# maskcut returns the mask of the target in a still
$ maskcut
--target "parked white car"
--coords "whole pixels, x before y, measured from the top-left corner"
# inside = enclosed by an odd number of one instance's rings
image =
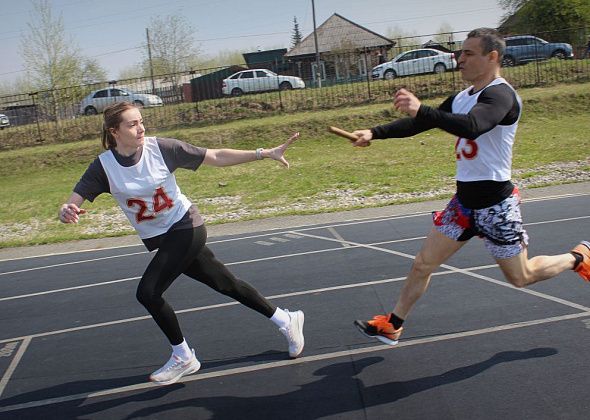
[[[84,98],[80,105],[80,113],[87,115],[94,115],[103,112],[105,107],[116,102],[128,101],[140,107],[145,107],[162,106],[163,102],[161,98],[156,95],[135,93],[126,89],[118,88],[106,88],[94,91]]]
[[[456,68],[457,64],[453,53],[447,53],[435,49],[426,48],[408,51],[401,53],[390,61],[379,65],[372,69],[372,79],[385,79],[390,80],[400,76],[403,76],[426,73],[434,73],[439,74]]]
[[[239,96],[245,93],[278,90],[302,89],[306,87],[304,82],[300,77],[278,75],[270,70],[264,69],[252,69],[238,72],[223,80],[222,91],[223,95]]]
[[[0,114],[0,129],[4,129],[6,127],[10,126],[10,124],[9,120],[7,116],[3,114]]]

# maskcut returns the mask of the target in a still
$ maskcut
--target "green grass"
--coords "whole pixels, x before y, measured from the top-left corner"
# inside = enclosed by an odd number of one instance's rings
[[[344,205],[336,200],[335,193],[344,189],[353,195],[369,197],[381,194],[434,191],[452,187],[454,171],[454,137],[438,130],[423,133],[415,138],[374,141],[371,147],[363,149],[352,148],[347,141],[326,133],[326,125],[336,125],[351,130],[387,122],[399,116],[389,105],[379,104],[315,112],[284,114],[256,120],[241,120],[213,126],[161,132],[157,135],[177,138],[206,147],[227,147],[248,149],[275,145],[284,140],[294,131],[301,131],[301,138],[286,152],[292,168],[286,171],[277,163],[269,160],[225,168],[202,167],[196,172],[180,170],[175,173],[182,191],[197,204],[207,219],[234,211],[238,218],[253,218],[271,214],[291,214],[319,211],[312,206],[322,201],[326,212],[342,209]],[[0,204],[0,247],[57,242],[75,239],[132,233],[131,229],[122,219],[113,199],[106,194],[85,206],[90,212],[78,226],[63,226],[56,219],[57,209],[68,197],[74,185],[100,150],[99,139],[63,144],[48,145],[0,152],[0,188],[3,192]],[[540,167],[549,163],[588,160],[590,123],[587,112],[590,95],[590,83],[546,88],[523,89],[524,111],[514,151],[514,168],[524,170],[523,178],[531,177],[540,172]],[[439,104],[441,99],[424,101],[431,104]]]

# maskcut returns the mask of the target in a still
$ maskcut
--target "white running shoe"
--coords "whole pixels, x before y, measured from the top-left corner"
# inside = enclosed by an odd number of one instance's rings
[[[175,355],[172,355],[168,362],[162,367],[154,372],[150,376],[150,381],[154,382],[160,385],[167,385],[175,383],[182,377],[196,372],[200,369],[201,365],[195,355],[194,349],[192,349],[192,357],[188,361],[184,361]]]
[[[304,313],[300,310],[293,312],[286,311],[290,318],[290,322],[288,326],[283,328],[279,328],[280,332],[287,338],[289,346],[289,356],[293,358],[298,357],[303,350],[304,344],[303,328],[304,320]]]

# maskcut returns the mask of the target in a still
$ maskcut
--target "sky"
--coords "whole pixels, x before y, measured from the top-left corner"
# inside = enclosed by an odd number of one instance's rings
[[[146,30],[152,18],[170,15],[183,15],[195,31],[194,37],[201,54],[214,57],[221,51],[236,50],[247,52],[263,49],[290,47],[294,16],[298,20],[301,33],[305,37],[313,32],[312,0],[138,0],[50,0],[54,16],[62,15],[67,38],[80,48],[83,56],[96,59],[106,71],[109,79],[116,79],[121,71],[138,64],[142,59],[146,41]],[[435,33],[443,24],[449,26],[455,31],[465,31],[482,26],[497,27],[504,13],[495,0],[314,0],[317,27],[335,12],[385,37],[391,28],[396,28],[404,32],[418,35]],[[25,65],[21,57],[21,38],[29,32],[28,23],[32,22],[30,0],[0,0],[0,84],[6,84],[25,76]]]

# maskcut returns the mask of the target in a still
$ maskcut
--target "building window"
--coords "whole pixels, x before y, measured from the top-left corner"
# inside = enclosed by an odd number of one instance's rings
[[[321,80],[326,80],[326,74],[325,63],[322,61],[320,61],[320,65],[321,75],[320,74]],[[311,66],[312,72],[312,80],[316,81],[317,73],[317,63],[314,61]]]

